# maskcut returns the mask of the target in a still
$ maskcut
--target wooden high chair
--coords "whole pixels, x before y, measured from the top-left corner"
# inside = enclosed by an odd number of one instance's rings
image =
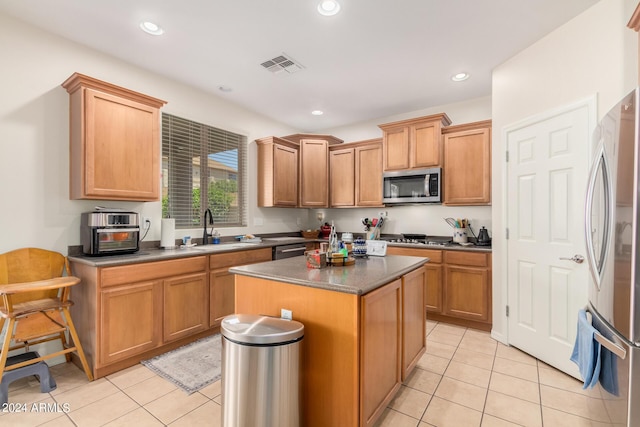
[[[0,334],[6,322],[7,326],[0,352],[0,381],[5,372],[40,362],[47,359],[64,354],[68,362],[72,359],[70,353],[76,350],[89,381],[93,378],[70,315],[69,308],[73,303],[69,298],[70,287],[79,283],[80,279],[71,275],[70,268],[66,257],[59,253],[35,248],[24,248],[0,254]],[[62,350],[8,366],[6,364],[9,351],[22,348],[29,352],[29,346],[60,339]],[[70,346],[64,335],[68,330],[74,345]]]

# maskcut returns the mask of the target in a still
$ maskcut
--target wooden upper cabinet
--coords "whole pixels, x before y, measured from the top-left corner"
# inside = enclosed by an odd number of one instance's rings
[[[374,139],[344,145],[339,147],[330,147],[330,207],[378,206],[382,206],[382,139]]]
[[[268,137],[256,140],[258,151],[258,207],[298,207],[298,145],[290,141],[275,137]]]
[[[445,113],[379,125],[383,132],[383,171],[433,167],[442,165],[442,139],[441,132],[443,128],[449,125],[451,121]]]
[[[444,195],[443,205],[489,205],[491,201],[491,120],[447,127],[443,130],[444,138],[444,167],[443,171]]]
[[[282,138],[299,144],[299,187],[298,192],[299,202],[298,207],[317,208],[324,208],[329,207],[329,146],[342,144],[343,140],[330,135],[308,134],[292,134]]]
[[[160,156],[159,109],[167,102],[98,80],[75,72],[62,85],[70,95],[70,199],[124,200],[135,201],[157,201],[160,197]]]
[[[329,155],[330,175],[330,202],[331,207],[350,207],[355,205],[355,185],[356,180],[355,171],[355,149],[351,148],[342,148],[338,150],[332,150]]]
[[[329,190],[328,186],[329,178],[328,141],[319,139],[303,139],[300,143],[299,191],[299,206],[320,208],[329,206]]]
[[[356,147],[355,152],[356,182],[356,206],[382,206],[382,183],[382,161],[383,157],[382,148],[382,141],[379,139],[368,141],[361,146]]]

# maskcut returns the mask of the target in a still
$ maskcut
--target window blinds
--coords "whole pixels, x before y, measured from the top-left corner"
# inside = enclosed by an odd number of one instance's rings
[[[169,114],[162,113],[162,163],[163,217],[175,218],[177,228],[193,228],[202,226],[203,214],[206,208],[211,208],[216,226],[246,226],[247,194],[246,186],[247,142],[245,136],[226,131]]]

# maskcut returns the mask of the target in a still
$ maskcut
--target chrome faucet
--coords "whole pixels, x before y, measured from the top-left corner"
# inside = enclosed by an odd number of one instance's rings
[[[207,233],[207,215],[209,218],[209,224],[212,225],[212,232],[214,223],[213,216],[211,211],[208,207],[205,211],[204,215],[203,228],[204,226],[203,233],[203,240],[202,244],[205,245],[209,243],[208,238],[212,235],[211,233]]]

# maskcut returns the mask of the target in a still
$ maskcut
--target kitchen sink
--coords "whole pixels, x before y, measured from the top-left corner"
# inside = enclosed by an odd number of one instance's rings
[[[247,249],[252,247],[258,245],[258,243],[224,243],[220,244],[212,244],[195,246],[190,249],[195,250],[206,252],[210,252],[221,251],[232,249],[247,248]]]

